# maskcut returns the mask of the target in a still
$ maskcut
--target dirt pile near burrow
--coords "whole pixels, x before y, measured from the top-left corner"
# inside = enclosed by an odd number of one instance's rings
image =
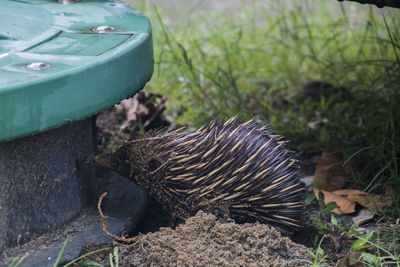
[[[118,253],[120,266],[305,266],[304,260],[311,260],[310,255],[307,251],[305,246],[295,243],[270,226],[256,223],[238,224],[231,222],[219,222],[214,215],[208,214],[201,211],[195,216],[187,219],[185,223],[176,227],[175,229],[161,227],[159,231],[138,236],[138,240],[133,244],[128,245],[118,244]],[[103,257],[101,264],[108,265],[108,257]]]

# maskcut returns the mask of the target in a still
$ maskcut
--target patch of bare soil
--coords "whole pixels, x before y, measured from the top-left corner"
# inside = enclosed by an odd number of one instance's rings
[[[214,215],[200,211],[193,217],[187,219],[185,223],[178,226],[174,229],[168,227],[162,228],[156,232],[140,235],[135,243],[127,245],[118,243],[118,254],[120,266],[305,266],[304,260],[311,260],[305,246],[295,243],[288,238],[281,235],[279,231],[267,225],[255,223],[239,224],[233,222],[219,222]],[[99,254],[94,260],[105,266],[109,266],[109,258]]]

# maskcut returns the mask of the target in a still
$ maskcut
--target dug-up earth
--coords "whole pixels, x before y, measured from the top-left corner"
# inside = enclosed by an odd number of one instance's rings
[[[213,215],[199,211],[197,215],[186,220],[186,222],[175,227],[162,227],[157,230],[159,225],[171,225],[166,215],[153,207],[148,217],[144,222],[141,230],[147,234],[139,234],[134,242],[130,244],[119,243],[115,242],[113,246],[118,246],[118,265],[123,267],[130,266],[306,266],[305,260],[311,261],[312,259],[305,246],[294,242],[274,228],[268,225],[256,223],[237,224],[233,221],[220,221]],[[164,101],[161,96],[149,94],[142,91],[133,98],[128,100],[116,107],[121,112],[117,113],[112,109],[103,111],[97,119],[99,146],[104,149],[113,144],[125,138],[129,139],[131,134],[127,129],[131,127],[115,127],[119,125],[131,125],[139,116],[144,126],[148,125],[149,129],[167,125],[161,115],[164,109],[163,105]],[[105,252],[93,254],[84,260],[92,260],[104,266],[111,266],[109,254],[113,249]],[[88,245],[84,250],[91,253],[100,247]]]
[[[185,223],[178,226],[174,229],[167,227],[162,227],[159,231],[137,236],[137,240],[130,244],[116,244],[118,251],[119,266],[306,266],[305,260],[310,261],[310,255],[304,246],[293,242],[290,238],[282,236],[280,232],[269,226],[257,223],[237,224],[233,222],[221,222],[213,215],[200,211],[193,217],[187,219]],[[105,266],[110,266],[109,252],[92,257],[91,259]]]

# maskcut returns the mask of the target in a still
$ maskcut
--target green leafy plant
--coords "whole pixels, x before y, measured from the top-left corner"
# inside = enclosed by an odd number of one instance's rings
[[[356,239],[351,246],[351,251],[359,252],[367,266],[400,266],[399,248],[398,244],[393,244],[393,252],[383,246],[379,244],[379,235],[372,231],[362,235],[353,235]],[[374,253],[372,252],[372,248],[376,252]],[[369,249],[366,251],[364,250]]]
[[[325,267],[330,265],[326,264],[325,263],[328,258],[328,257],[324,252],[324,251],[321,247],[321,245],[324,239],[324,237],[322,237],[319,242],[318,246],[317,247],[314,251],[310,249],[307,249],[307,252],[312,256],[313,260],[314,261],[306,260],[294,260],[297,262],[304,262],[306,267]]]
[[[373,237],[374,235],[374,232],[372,231],[368,233],[360,236],[358,236],[358,238],[351,246],[351,250],[355,252],[360,252],[362,249],[367,248],[372,246],[367,244]]]
[[[329,266],[322,263],[327,259],[327,255],[324,255],[324,252],[322,248],[320,247],[318,247],[315,252],[314,252],[309,249],[307,249],[307,251],[314,259],[314,261],[307,266],[311,266],[316,267],[323,266]]]

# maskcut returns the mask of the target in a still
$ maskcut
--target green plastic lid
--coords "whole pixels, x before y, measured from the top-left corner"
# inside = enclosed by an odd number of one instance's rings
[[[132,95],[144,86],[153,73],[153,52],[150,22],[141,12],[119,1],[79,0],[0,0],[0,141],[5,141],[32,134],[59,126],[63,124],[88,117]]]

